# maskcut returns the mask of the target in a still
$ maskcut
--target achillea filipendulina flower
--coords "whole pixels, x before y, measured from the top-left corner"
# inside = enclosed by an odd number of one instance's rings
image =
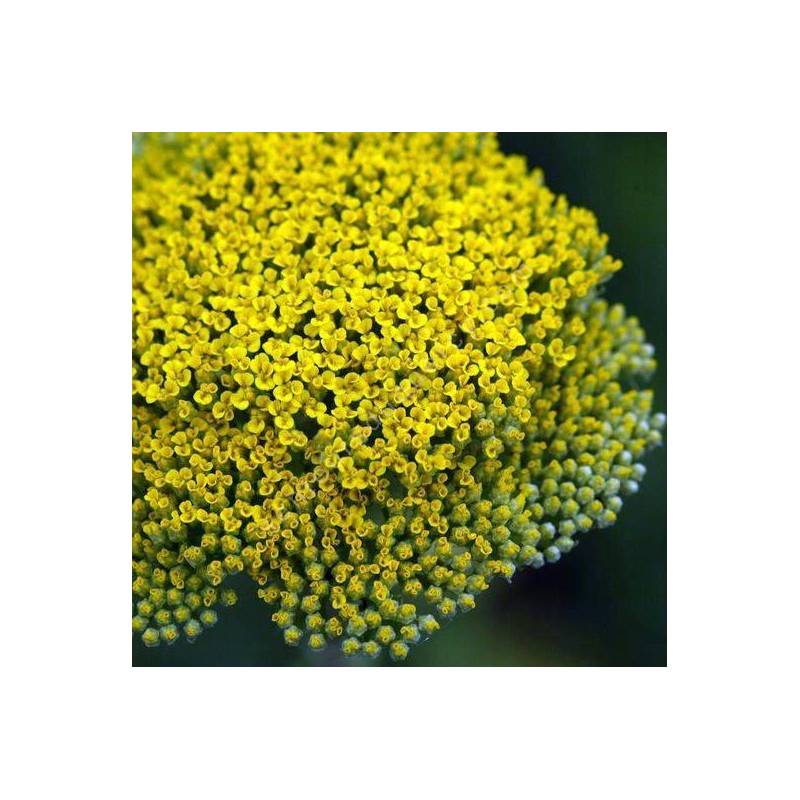
[[[518,567],[554,562],[574,547],[578,534],[615,523],[625,495],[638,490],[646,450],[660,443],[664,416],[651,413],[652,393],[639,388],[656,366],[637,320],[598,298],[598,287],[619,269],[592,214],[554,195],[520,158],[501,154],[494,136],[482,134],[182,134],[139,138],[133,168],[133,628],[147,645],[198,637],[237,596],[224,585],[229,575],[247,572],[289,644],[320,649],[337,640],[344,653],[375,656],[385,649],[397,660],[459,612],[469,611],[497,575],[510,580]]]

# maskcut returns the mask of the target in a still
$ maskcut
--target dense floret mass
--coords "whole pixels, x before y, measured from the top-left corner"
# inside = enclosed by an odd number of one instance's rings
[[[598,287],[622,265],[609,255],[593,214],[554,195],[520,158],[501,154],[494,136],[479,134],[187,134],[136,138],[133,174],[133,628],[148,646],[195,638],[237,599],[225,579],[242,571],[252,578],[289,644],[321,649],[336,639],[344,653],[400,658],[457,613],[470,610],[495,577],[510,579],[518,567],[554,562],[574,547],[578,534],[614,524],[625,495],[638,490],[645,450],[660,443],[664,417],[651,411],[652,393],[640,388],[655,368],[653,354],[636,319],[599,298]]]

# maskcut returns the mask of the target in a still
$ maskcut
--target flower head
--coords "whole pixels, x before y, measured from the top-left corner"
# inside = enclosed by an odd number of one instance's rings
[[[598,287],[622,266],[609,255],[593,215],[554,195],[520,158],[502,155],[493,136],[481,134],[187,134],[144,138],[133,169],[133,628],[148,646],[195,638],[237,599],[224,582],[241,571],[252,577],[287,643],[321,649],[334,640],[347,653],[405,659],[410,646],[431,636],[446,620],[471,609],[497,576],[510,580],[518,567],[555,562],[574,547],[579,533],[614,524],[623,500],[644,478],[643,454],[660,441],[664,415],[651,414],[652,393],[639,387],[655,369],[653,354],[636,319],[598,299]]]

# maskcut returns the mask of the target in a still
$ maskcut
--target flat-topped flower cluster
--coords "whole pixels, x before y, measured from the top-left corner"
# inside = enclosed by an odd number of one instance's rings
[[[624,495],[637,490],[646,450],[660,442],[664,416],[651,413],[652,393],[640,388],[656,365],[637,320],[598,299],[598,287],[622,266],[609,255],[593,215],[555,196],[519,157],[502,155],[493,136],[482,134],[183,134],[140,137],[133,165],[133,626],[147,645],[198,637],[237,596],[224,582],[241,571],[252,577],[288,643],[319,649],[336,640],[346,654],[387,652],[397,660],[458,612],[470,610],[497,575],[510,580],[517,567],[555,561],[574,546],[577,534],[615,523]]]

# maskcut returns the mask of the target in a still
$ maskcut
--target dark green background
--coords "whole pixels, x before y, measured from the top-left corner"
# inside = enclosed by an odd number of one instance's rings
[[[554,565],[518,571],[511,585],[498,581],[480,598],[476,610],[456,617],[432,638],[411,650],[407,666],[533,665],[666,666],[666,446],[647,456],[648,472],[637,495],[627,499],[616,526],[584,535],[578,548]],[[499,135],[504,152],[526,155],[529,165],[543,167],[548,187],[567,196],[571,203],[593,209],[610,240],[609,251],[624,261],[624,268],[606,285],[605,293],[610,301],[620,302],[641,319],[660,363],[653,383],[657,410],[666,411],[667,344],[666,339],[666,134],[513,134]],[[241,600],[234,608],[221,611],[220,623],[190,646],[184,640],[171,647],[145,648],[136,636],[133,647],[133,666],[255,665],[302,666],[391,663],[343,659],[334,645],[317,655],[306,648],[288,648],[270,618],[270,610],[256,596],[253,582],[239,575],[230,585],[237,589]]]

